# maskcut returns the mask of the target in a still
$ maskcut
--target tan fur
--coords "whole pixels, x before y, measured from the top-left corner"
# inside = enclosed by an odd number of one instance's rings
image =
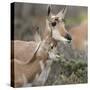
[[[12,59],[12,64],[14,61],[14,73],[15,71],[14,80],[11,82],[16,81],[14,82],[15,86],[13,87],[18,87],[23,86],[25,82],[29,83],[32,82],[37,74],[40,74],[41,70],[40,61],[42,61],[45,65],[47,58],[48,60],[48,55],[50,44],[53,43],[52,37],[51,39],[48,35],[45,40],[43,40],[36,54],[34,54],[33,58],[28,63],[24,64],[23,65],[22,61],[23,58],[22,58],[24,55],[24,59],[26,61],[23,61],[24,62],[27,61],[28,58],[29,60],[29,55],[30,55],[33,53],[29,51],[29,52],[27,52],[29,49],[31,50],[34,48],[32,47],[36,45],[36,44],[34,41],[33,44],[31,42],[21,41],[14,41],[14,57]],[[25,50],[26,52],[28,53],[24,53]],[[24,78],[26,78],[26,81],[25,80]]]
[[[60,24],[62,25],[59,25],[58,29],[59,27],[59,33],[61,33],[61,36],[66,37],[64,36],[68,33],[65,27],[64,23]]]
[[[14,58],[14,72],[15,72],[15,80],[14,81],[15,81],[15,87],[18,87],[19,86],[19,87],[25,84],[24,83],[25,82],[22,75],[24,74],[25,75],[26,81],[28,83],[29,82],[29,83],[33,81],[37,73],[40,74],[41,71],[41,68],[39,63],[38,60],[35,60],[34,62],[30,63],[29,64],[23,65],[22,64],[19,64],[17,62],[16,63]],[[21,79],[20,79],[21,78]],[[19,79],[20,79],[20,80]]]
[[[14,77],[11,82],[14,82],[14,87],[19,87],[31,82],[32,84],[32,82],[35,78],[36,76],[41,74],[42,70],[42,67],[40,63],[42,60],[42,65],[46,65],[46,63],[48,59],[48,56],[50,55],[48,55],[51,48],[52,47],[56,46],[56,42],[57,43],[54,37],[53,39],[52,36],[54,33],[54,36],[57,34],[52,31],[56,30],[49,25],[50,24],[49,22],[51,21],[46,20],[46,30],[44,34],[45,34],[44,38],[43,39],[40,44],[40,45],[37,46],[37,42],[32,41],[34,42],[18,41],[20,40],[16,41],[17,40],[13,41],[14,46],[13,44],[12,47],[12,53],[11,51],[12,55],[11,57],[12,59],[12,67],[14,68],[11,73],[12,77]],[[64,24],[61,20],[60,23],[56,26],[57,28],[56,27],[57,32],[59,32],[58,35],[57,39],[60,41],[61,40],[64,41],[64,38],[67,33],[65,30]],[[58,15],[62,15],[63,15],[62,11],[61,14]],[[57,26],[62,25],[59,27]],[[60,17],[62,18],[64,16]],[[39,19],[38,21],[40,21]],[[53,34],[51,33],[53,32]],[[42,74],[41,76],[43,76]],[[63,40],[62,39],[63,37]],[[45,83],[45,80],[44,81]]]

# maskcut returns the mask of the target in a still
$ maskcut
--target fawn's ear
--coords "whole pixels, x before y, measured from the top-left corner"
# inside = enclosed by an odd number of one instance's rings
[[[65,15],[67,11],[67,7],[66,7],[62,9],[56,16],[62,18],[60,19],[64,19]]]

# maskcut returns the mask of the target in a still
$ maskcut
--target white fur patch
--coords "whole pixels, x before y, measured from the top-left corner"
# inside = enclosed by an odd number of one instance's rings
[[[52,33],[52,37],[57,40],[65,42],[68,41],[68,40],[61,36],[58,30],[56,29],[54,29]]]
[[[53,52],[49,52],[49,58],[52,59],[56,59],[56,57],[54,53]]]
[[[38,63],[40,63],[41,70],[43,71],[45,66],[44,65],[43,61],[42,60]]]

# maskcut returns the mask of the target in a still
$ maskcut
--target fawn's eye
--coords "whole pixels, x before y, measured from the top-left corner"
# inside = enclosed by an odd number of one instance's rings
[[[53,43],[51,43],[50,48],[53,49]]]
[[[51,46],[51,49],[53,49],[53,46]]]

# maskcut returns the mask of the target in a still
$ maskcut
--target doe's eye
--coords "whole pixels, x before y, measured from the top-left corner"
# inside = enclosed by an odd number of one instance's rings
[[[53,27],[56,26],[56,22],[53,22],[51,23]]]

